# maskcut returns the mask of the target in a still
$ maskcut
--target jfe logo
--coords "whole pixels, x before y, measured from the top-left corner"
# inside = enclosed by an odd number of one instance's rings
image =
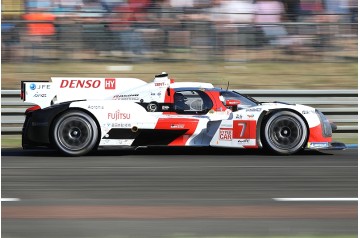
[[[115,89],[116,85],[115,83],[116,83],[115,79],[108,78],[110,79],[105,79],[105,89]]]
[[[50,85],[43,85],[39,84],[41,85],[37,85],[33,83],[31,84],[30,85],[30,89],[33,90],[37,90],[35,89],[39,90],[46,89],[46,90],[50,89]]]

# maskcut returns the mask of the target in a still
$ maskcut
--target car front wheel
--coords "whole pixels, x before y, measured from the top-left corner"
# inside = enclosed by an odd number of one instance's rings
[[[71,111],[62,115],[54,121],[53,134],[53,141],[57,148],[63,153],[67,155],[74,156],[79,156],[84,155],[88,153],[95,148],[97,141],[98,135],[98,131],[97,126],[95,122],[91,116],[84,112],[80,111]]]
[[[307,139],[308,133],[307,127],[304,121],[300,116],[295,113],[288,111],[278,111],[273,114],[265,121],[265,125],[263,129],[262,137],[265,148],[270,150],[276,153],[286,155],[295,153],[303,149]]]

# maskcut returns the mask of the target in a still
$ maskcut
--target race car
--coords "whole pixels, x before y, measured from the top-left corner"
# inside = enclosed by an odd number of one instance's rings
[[[296,153],[306,148],[315,149],[345,149],[345,144],[332,142],[332,131],[336,129],[335,125],[329,122],[321,112],[309,106],[278,102],[264,103],[237,92],[214,87],[211,83],[195,82],[176,82],[164,72],[156,76],[150,84],[138,78],[51,78],[52,82],[21,82],[21,97],[23,101],[36,104],[25,112],[26,117],[22,133],[22,147],[26,149],[45,146],[55,148],[68,156],[82,156],[100,148],[132,148],[152,146],[175,146],[218,147],[264,149],[271,153],[287,155]]]

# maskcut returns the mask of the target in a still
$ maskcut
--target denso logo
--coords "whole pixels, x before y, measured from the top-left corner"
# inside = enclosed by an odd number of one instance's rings
[[[120,112],[120,110],[115,111],[117,112],[112,113],[108,113],[108,119],[115,120],[120,120],[129,119],[131,118],[131,114],[129,113],[124,113]]]
[[[60,86],[60,88],[99,88],[101,84],[101,81],[99,80],[83,79],[85,80],[62,80]]]

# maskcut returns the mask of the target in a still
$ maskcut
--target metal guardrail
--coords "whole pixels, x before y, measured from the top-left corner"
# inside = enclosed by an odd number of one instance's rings
[[[259,101],[280,101],[290,103],[294,103],[303,104],[315,107],[321,111],[332,121],[338,125],[338,129],[336,133],[358,133],[358,90],[234,90],[253,97]],[[20,100],[20,90],[2,90],[1,93],[1,130],[2,134],[20,134],[23,122],[25,118],[24,114],[25,110],[33,104],[25,103]]]

